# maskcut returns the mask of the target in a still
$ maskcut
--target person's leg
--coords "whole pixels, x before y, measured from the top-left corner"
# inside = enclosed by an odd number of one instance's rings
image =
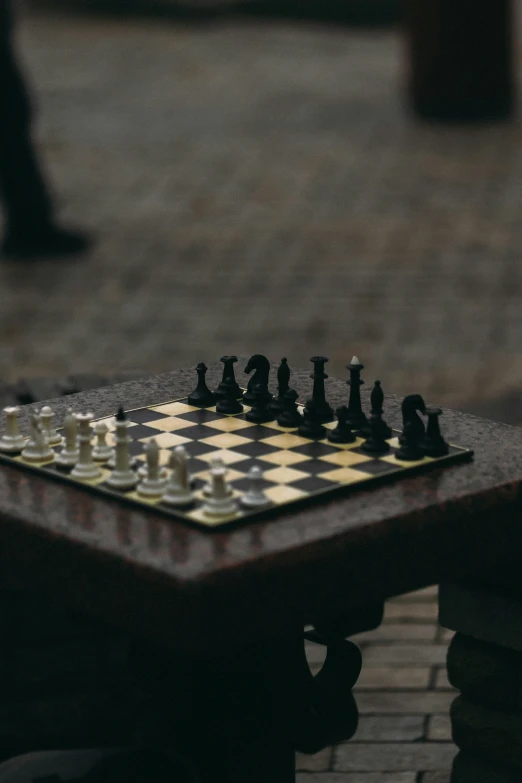
[[[2,119],[0,126],[0,193],[5,215],[5,234],[1,249],[4,254],[18,257],[77,253],[82,251],[89,245],[83,236],[59,229],[54,223],[52,201],[49,190],[37,158],[31,135],[31,102],[21,73],[17,65],[11,44],[4,39],[0,41],[0,115]]]

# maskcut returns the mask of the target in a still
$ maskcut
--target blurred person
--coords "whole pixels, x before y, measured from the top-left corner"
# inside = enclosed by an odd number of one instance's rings
[[[0,250],[3,255],[14,258],[24,258],[74,255],[85,251],[91,243],[84,234],[66,230],[55,223],[52,199],[43,173],[40,167],[31,136],[31,125],[33,116],[30,96],[17,63],[12,38],[13,25],[11,0],[0,0],[0,195],[5,215],[5,228]]]

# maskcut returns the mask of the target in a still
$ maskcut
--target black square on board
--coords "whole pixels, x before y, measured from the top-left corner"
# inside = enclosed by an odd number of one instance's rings
[[[328,471],[334,469],[335,466],[320,459],[309,459],[301,462],[289,465],[289,467],[302,471],[310,475],[314,475],[327,472]]]
[[[126,414],[128,420],[133,423],[142,424],[151,421],[159,420],[163,418],[168,418],[168,415],[151,410],[147,408],[143,408],[143,409],[132,411]]]
[[[133,456],[137,456],[144,453],[144,449],[145,443],[140,441],[132,441],[129,445],[129,453]]]
[[[249,439],[257,441],[265,439],[273,436],[279,434],[278,431],[271,428],[260,425],[252,425],[252,426],[238,430],[238,434]]]
[[[217,451],[221,449],[216,446],[212,446],[208,444],[203,443],[199,441],[193,441],[184,445],[190,457],[197,457],[202,454],[206,454],[215,450]],[[180,435],[185,432],[185,430],[180,431]]]
[[[196,424],[202,424],[209,421],[215,421],[223,417],[222,416],[213,411],[202,408],[197,410],[179,414],[176,415],[177,418],[192,422]]]
[[[198,473],[204,471],[209,470],[211,466],[209,462],[196,458],[189,458],[188,464],[189,472],[192,474]]]
[[[318,458],[338,452],[340,450],[323,442],[316,441],[318,442],[312,442],[289,449],[290,451],[305,455],[314,458]]]
[[[392,471],[400,466],[398,462],[396,467],[392,464],[378,459],[373,460],[350,466],[353,470],[368,474],[376,475]]]
[[[270,453],[274,453],[280,450],[276,447],[266,444],[261,441],[253,441],[243,445],[235,446],[233,451],[251,457],[258,457]]]
[[[204,424],[195,424],[197,425],[176,430],[172,430],[181,436],[194,440],[200,440],[219,434],[219,430],[217,430]]]
[[[129,434],[134,440],[153,437],[156,437],[162,432],[156,428],[149,427],[143,424],[139,424],[134,427],[129,428]]]
[[[336,482],[331,481],[315,476],[311,476],[291,483],[291,486],[306,492],[311,493],[320,492],[333,487],[337,486]]]

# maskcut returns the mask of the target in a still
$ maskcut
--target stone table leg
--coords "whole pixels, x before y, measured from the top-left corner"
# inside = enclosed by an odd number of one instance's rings
[[[295,779],[295,750],[279,723],[273,697],[279,686],[273,680],[276,651],[263,648],[231,651],[228,655],[202,659],[181,657],[145,642],[136,641],[132,648],[130,664],[134,680],[143,693],[143,701],[136,703],[135,713],[137,720],[134,741],[179,754],[191,765],[201,783],[245,783],[265,783],[269,780],[275,783],[293,783]]]
[[[331,744],[351,738],[357,728],[358,714],[351,690],[360,672],[362,655],[356,646],[340,636],[327,642],[327,655],[321,670],[314,678],[306,660],[302,627],[282,639],[260,640],[242,649],[231,649],[227,653],[203,659],[177,657],[168,651],[153,647],[146,641],[135,641],[130,659],[133,680],[144,697],[135,703],[136,727],[134,742],[175,752],[191,764],[201,783],[268,783],[293,783],[295,779],[295,750],[312,755]]]
[[[406,23],[409,100],[416,114],[424,119],[465,121],[502,119],[511,116],[514,108],[515,80],[514,76],[512,0],[406,0]]]
[[[520,588],[486,584],[482,581],[441,585],[439,594],[440,622],[444,627],[457,631],[449,647],[447,659],[448,677],[451,684],[460,690],[450,709],[453,739],[459,749],[452,771],[451,783],[520,783],[522,776],[522,598]]]

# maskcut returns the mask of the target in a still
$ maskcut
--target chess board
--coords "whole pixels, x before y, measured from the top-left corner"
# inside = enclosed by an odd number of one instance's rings
[[[415,462],[400,461],[395,455],[398,449],[397,431],[389,441],[391,449],[387,454],[373,458],[360,449],[364,439],[359,438],[351,444],[333,444],[326,439],[314,440],[299,436],[296,429],[283,428],[274,421],[258,425],[251,424],[244,418],[250,407],[245,405],[243,413],[231,415],[217,414],[215,407],[202,409],[190,406],[184,398],[125,412],[129,422],[130,450],[139,465],[145,462],[144,447],[148,440],[155,438],[161,450],[161,462],[166,465],[171,448],[182,444],[190,455],[189,468],[195,492],[195,503],[187,509],[175,508],[159,501],[142,498],[136,491],[115,490],[104,483],[110,471],[102,465],[102,476],[91,482],[70,477],[70,469],[61,468],[52,461],[41,463],[27,463],[19,456],[0,454],[0,460],[63,481],[142,507],[152,507],[170,517],[209,528],[235,523],[270,514],[298,504],[318,502],[349,491],[368,487],[382,481],[410,475],[433,467],[471,458],[473,451],[451,445],[447,455],[435,458],[427,457]],[[254,463],[263,469],[263,487],[272,504],[260,510],[240,510],[232,516],[217,518],[207,516],[203,511],[203,490],[209,475],[210,459],[220,457],[228,469],[227,477],[237,498],[249,487],[248,472]],[[109,429],[107,443],[114,445],[115,417],[104,417],[95,421],[104,421]],[[336,422],[325,424],[326,429],[334,429]]]

